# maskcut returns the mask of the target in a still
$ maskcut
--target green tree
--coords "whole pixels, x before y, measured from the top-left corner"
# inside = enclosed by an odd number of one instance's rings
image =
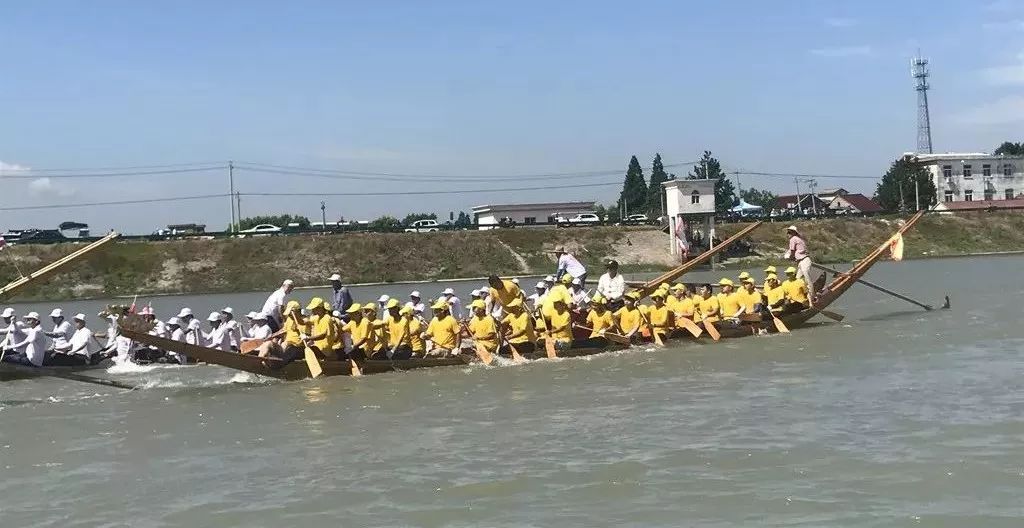
[[[402,224],[407,226],[418,220],[431,219],[437,220],[437,213],[410,213],[402,220]]]
[[[386,231],[394,230],[401,225],[398,219],[388,215],[384,215],[370,222],[369,228],[373,230]]]
[[[660,153],[656,153],[655,157],[652,164],[652,169],[648,191],[647,202],[647,214],[651,218],[661,217],[665,209],[664,205],[665,195],[662,183],[673,179],[665,171]]]
[[[933,206],[937,198],[937,190],[931,178],[930,172],[922,165],[913,161],[911,157],[900,157],[893,162],[888,170],[877,185],[874,200],[887,211],[905,211],[915,208],[915,180],[922,208]]]
[[[622,209],[625,205],[626,214],[642,213],[647,211],[648,189],[646,182],[644,178],[643,171],[635,155],[631,157],[624,181],[620,197],[617,203],[617,208]]]
[[[701,160],[696,163],[692,172],[688,174],[688,179],[715,179],[715,193],[716,211],[721,212],[729,210],[736,203],[735,189],[733,184],[726,173],[722,170],[720,162],[712,156],[711,151],[704,151]]]
[[[284,229],[288,227],[290,223],[297,223],[299,229],[306,229],[310,228],[310,220],[305,216],[285,214],[279,215],[269,215],[249,217],[243,218],[239,220],[239,229],[243,230],[251,228],[261,224],[271,224]]]
[[[746,202],[752,205],[757,205],[763,208],[766,214],[776,207],[776,203],[777,195],[767,190],[761,190],[754,188],[749,188],[741,191],[740,194],[741,198]]]
[[[1024,156],[1024,142],[1017,143],[1006,141],[999,146],[993,153],[997,155],[1014,156]]]
[[[614,204],[607,206],[598,203],[595,207],[594,212],[607,224],[612,224],[617,223],[621,220],[620,217],[619,211]]]
[[[455,226],[462,227],[467,227],[473,225],[473,218],[468,214],[463,211],[460,211],[457,218],[454,223]]]

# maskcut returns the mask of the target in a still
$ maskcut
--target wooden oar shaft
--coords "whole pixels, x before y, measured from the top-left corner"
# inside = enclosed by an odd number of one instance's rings
[[[60,259],[10,283],[0,288],[0,296],[8,294],[34,281],[50,275],[58,271],[75,260],[96,249],[112,241],[120,235],[115,232],[111,232],[110,234]]]
[[[862,278],[857,278],[856,281],[869,287],[908,302],[929,311],[933,309],[932,306],[919,302],[913,299],[868,281]],[[815,263],[811,263],[812,267],[825,271],[831,272],[842,276],[845,273],[830,267]]]

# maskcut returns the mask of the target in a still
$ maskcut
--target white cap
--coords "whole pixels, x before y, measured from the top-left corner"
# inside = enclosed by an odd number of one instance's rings
[[[511,282],[518,285],[519,283],[519,279],[517,278],[513,278],[512,277]]]
[[[332,316],[336,318],[340,318],[342,315],[340,311],[336,310],[335,309],[332,313]]]
[[[409,296],[412,297],[417,297],[417,298],[421,297],[420,292],[417,290],[415,290],[411,292]]]
[[[211,312],[207,319],[207,321],[220,321],[220,313],[216,312]]]
[[[246,316],[248,319],[255,319],[257,315],[257,313],[253,311],[251,311],[247,313]]]
[[[50,317],[63,317],[63,313],[61,309],[59,308],[55,308],[57,309],[52,310],[50,314]]]
[[[455,293],[454,289],[449,287],[447,288],[445,288],[442,293],[446,295],[454,295]]]
[[[390,300],[390,297],[387,295],[385,294],[380,296],[377,302],[380,303],[385,303]]]
[[[331,281],[341,281],[341,277],[339,274],[335,273],[330,276],[328,280]]]
[[[574,278],[571,283],[573,285],[581,285],[582,283],[579,278]]]
[[[167,324],[168,325],[176,325],[180,326],[180,321],[178,317],[172,317],[168,319]]]
[[[220,310],[221,313],[233,314],[233,309],[230,307],[226,307]]]
[[[480,296],[488,296],[489,294],[489,288],[487,288],[486,287],[478,290]]]
[[[292,285],[294,284],[293,280],[289,279],[285,279],[282,283],[282,285],[287,286]]]
[[[550,275],[549,274],[546,278],[545,276],[544,282],[551,282],[551,283],[555,282],[555,280],[554,276]]]
[[[476,297],[481,295],[481,294],[480,290],[476,289],[475,289],[471,291],[471,296],[472,296]]]
[[[258,321],[261,320],[268,320],[268,315],[262,312],[258,313],[254,313],[253,319]]]
[[[12,317],[15,313],[14,309],[9,307],[7,307],[6,309],[5,307],[1,315],[0,316],[5,317]]]
[[[39,319],[39,314],[36,312],[32,311],[27,314],[27,315],[22,318],[27,319],[34,319],[38,321]]]
[[[547,284],[544,282],[542,281],[537,283],[536,288],[540,288],[545,289],[547,288]]]
[[[178,315],[179,319],[187,316],[192,316],[193,314],[192,310],[190,308],[186,307],[181,309]]]
[[[81,313],[77,313],[73,318],[73,320],[82,321],[83,323],[86,319],[86,316]]]

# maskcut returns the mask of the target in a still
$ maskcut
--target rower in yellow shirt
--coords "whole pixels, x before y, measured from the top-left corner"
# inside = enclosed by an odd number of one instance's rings
[[[363,305],[362,310],[364,320],[369,320],[369,336],[365,342],[364,349],[370,359],[385,359],[386,355],[385,348],[386,344],[385,331],[385,324],[383,320],[377,318],[378,312],[378,308],[376,303],[371,302]]]
[[[285,307],[282,313],[284,320],[283,325],[285,334],[279,358],[283,360],[282,365],[289,363],[305,356],[305,346],[303,337],[308,335],[309,329],[309,323],[301,316],[300,304],[296,301],[290,301]],[[266,357],[261,351],[260,357]]]
[[[486,305],[484,301],[478,299],[472,302],[470,306],[473,314],[467,323],[467,327],[476,347],[482,346],[486,351],[492,354],[497,353],[499,344],[498,330],[495,320],[488,314]]]
[[[314,297],[307,306],[307,309],[311,314],[308,320],[309,328],[306,340],[318,355],[327,358],[332,351],[332,323],[330,318],[324,307],[324,301],[318,297]],[[331,356],[330,359],[336,359]]]
[[[591,303],[591,309],[588,314],[586,320],[587,326],[591,328],[591,333],[589,338],[601,338],[606,331],[614,331],[615,322],[612,313],[607,309],[608,303],[606,299],[602,297],[596,297],[597,300]]]
[[[386,328],[387,338],[387,352],[388,359],[397,360],[408,359],[412,356],[413,350],[411,344],[410,319],[403,316],[401,312],[403,309],[397,299],[389,299],[385,306],[389,315],[383,322]],[[406,307],[411,314],[412,307]]]
[[[673,317],[666,304],[666,295],[664,290],[657,290],[652,295],[652,300],[653,304],[647,308],[646,317],[651,329],[652,337],[655,332],[663,338],[668,336],[674,325]]]
[[[505,309],[514,300],[523,296],[518,284],[510,280],[505,280],[493,275],[488,278],[490,298],[495,300]]]
[[[550,338],[554,340],[556,350],[566,350],[572,347],[573,336],[572,323],[572,313],[569,309],[569,304],[562,299],[556,299],[553,304],[552,310],[547,316],[547,322],[550,326],[546,328],[547,332],[546,338]]]
[[[461,344],[461,328],[458,322],[450,313],[450,307],[446,300],[442,299],[431,305],[435,316],[429,323],[423,337],[432,341],[434,347],[428,352],[433,355],[458,355],[460,352],[459,348]]]
[[[781,285],[789,302],[786,309],[787,312],[796,312],[806,308],[809,304],[807,285],[803,279],[797,277],[797,271],[795,267],[790,267],[785,270],[787,278]]]
[[[563,302],[567,306],[571,306],[573,301],[571,292],[569,291],[568,286],[571,282],[573,277],[569,274],[562,275],[561,282],[551,287],[545,295],[541,311],[541,315],[545,318],[550,317],[550,313],[554,311],[554,304],[559,301]]]
[[[408,336],[403,344],[409,347],[411,356],[421,357],[425,355],[425,343],[422,336],[425,326],[422,320],[415,316],[415,310],[413,306],[406,305],[399,310],[399,314],[405,323],[405,329]]]
[[[766,292],[768,288],[768,277],[769,277],[775,274],[777,278],[777,270],[775,266],[769,266],[764,269],[765,274],[765,278],[763,282],[763,288]]]
[[[624,305],[615,314],[615,318],[619,333],[628,337],[632,337],[640,332],[643,326],[643,316],[637,304],[639,297],[638,293],[634,291],[624,295]]]
[[[757,291],[753,278],[748,275],[746,278],[742,279],[742,290],[737,293],[743,309],[743,313],[747,315],[756,314],[760,314],[763,303],[763,297],[761,293]]]
[[[526,309],[521,298],[516,298],[505,306],[507,313],[502,321],[502,327],[508,330],[506,337],[508,344],[516,349],[519,354],[527,354],[535,351],[537,338],[534,318]]]
[[[777,316],[781,314],[785,308],[786,298],[785,289],[780,286],[777,275],[773,273],[767,276],[765,282],[764,295],[766,304],[770,311]]]
[[[702,322],[715,323],[721,319],[721,311],[718,297],[712,294],[712,288],[710,284],[705,284],[701,287],[699,307]]]
[[[695,320],[695,307],[693,298],[687,290],[686,286],[682,284],[677,284],[672,287],[672,296],[669,300],[670,311],[672,311],[678,327],[679,319],[686,318],[691,320]]]
[[[729,319],[735,321],[743,312],[740,300],[734,290],[734,284],[729,278],[722,278],[719,283],[722,292],[717,295],[718,299],[720,311],[720,317],[723,319]]]
[[[371,320],[363,317],[362,306],[358,303],[354,303],[346,310],[349,320],[343,327],[344,332],[349,334],[351,344],[351,348],[348,352],[348,358],[354,360],[364,360],[368,357],[367,349],[368,342],[372,334],[370,328]]]

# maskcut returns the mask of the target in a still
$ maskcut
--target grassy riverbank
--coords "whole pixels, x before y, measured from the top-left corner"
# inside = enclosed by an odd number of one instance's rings
[[[413,234],[409,233],[274,237],[270,238],[116,243],[91,255],[52,278],[19,291],[13,300],[53,300],[140,294],[228,292],[270,290],[288,276],[301,285],[324,284],[326,275],[339,270],[348,282],[420,281],[499,274],[531,274],[552,272],[555,259],[549,251],[557,245],[566,245],[596,273],[603,258],[617,258],[627,271],[651,271],[671,268],[667,236],[656,229],[607,227],[584,229],[523,229]],[[917,258],[1024,249],[1024,213],[973,213],[954,216],[928,215],[906,237],[906,258]],[[819,262],[847,262],[866,254],[895,229],[895,216],[870,219],[832,219],[800,223],[815,257]],[[8,249],[0,263],[0,285],[18,277],[9,259],[14,257],[22,271],[34,270],[79,248],[75,244],[16,246]],[[784,224],[768,224],[755,231],[750,239],[757,255],[725,263],[730,267],[758,266],[766,262],[777,263],[786,243]],[[736,231],[741,225],[733,224],[718,227],[722,238]]]

